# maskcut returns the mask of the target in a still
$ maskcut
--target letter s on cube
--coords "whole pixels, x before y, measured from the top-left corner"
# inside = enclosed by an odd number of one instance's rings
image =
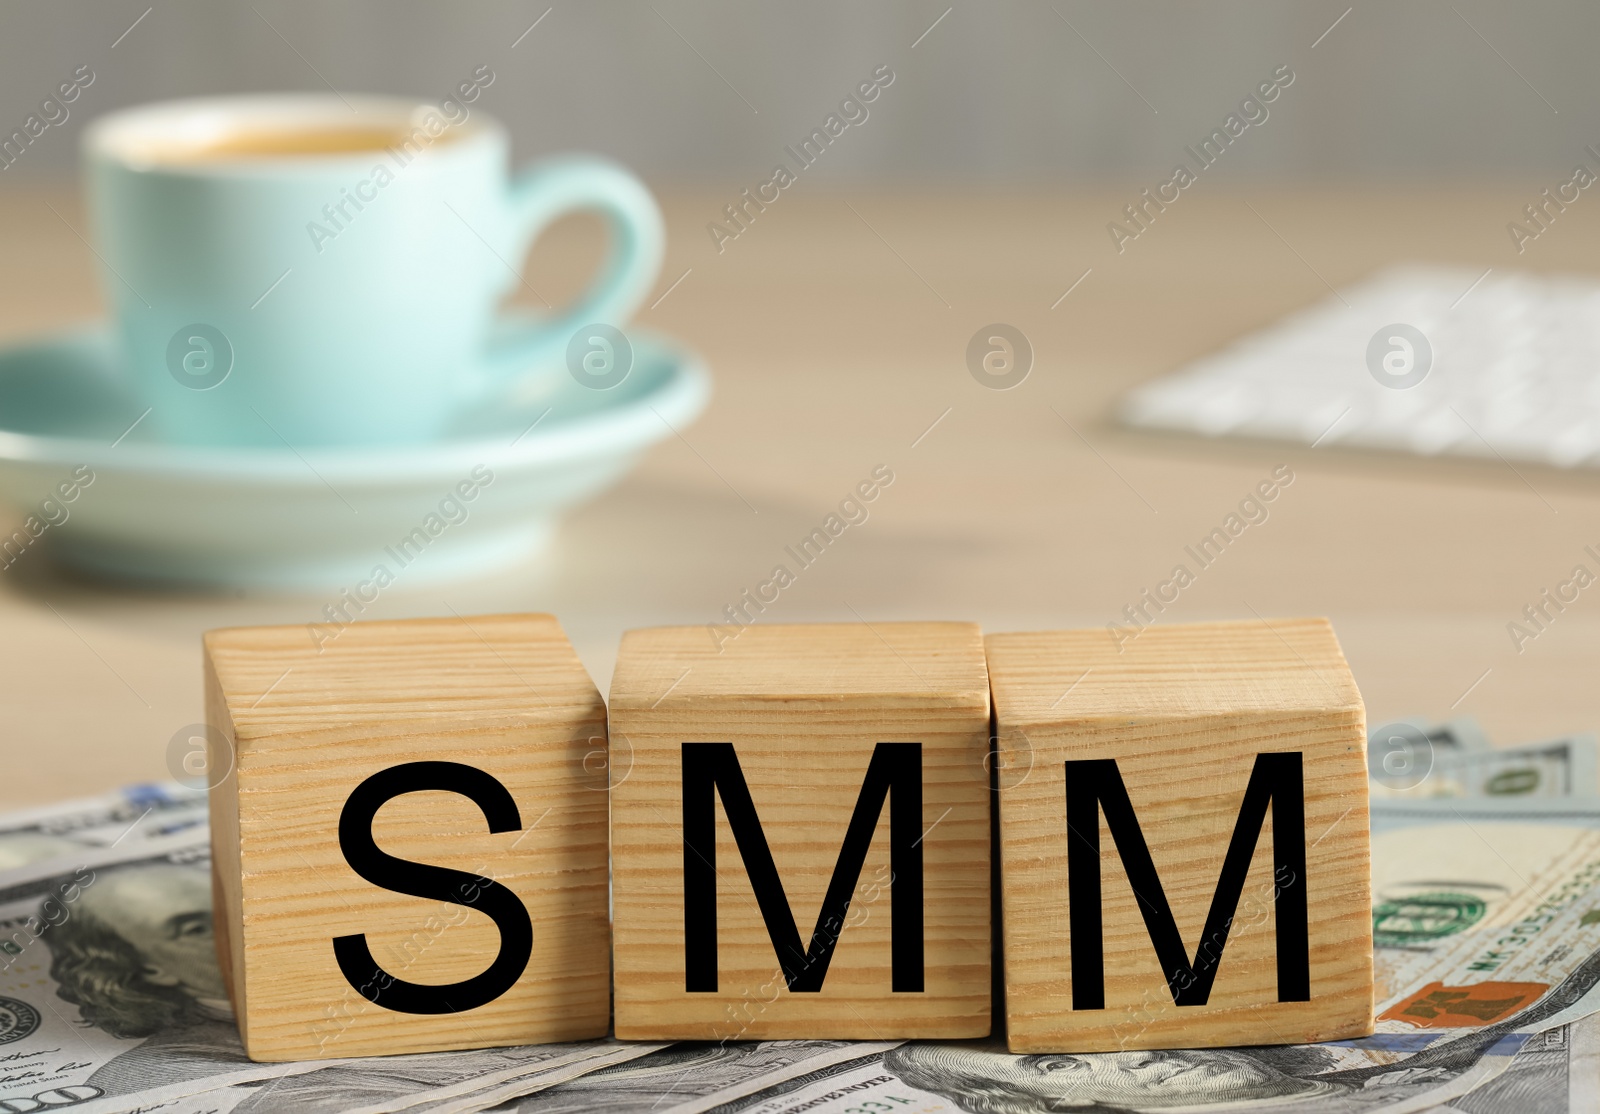
[[[204,637],[207,721],[220,729],[233,753],[210,756],[215,922],[219,959],[246,1051],[257,1061],[282,1061],[568,1041],[604,1036],[608,1028],[610,967],[607,898],[607,774],[585,758],[606,735],[605,704],[555,619],[545,614],[353,623],[319,649],[300,626],[214,630]]]

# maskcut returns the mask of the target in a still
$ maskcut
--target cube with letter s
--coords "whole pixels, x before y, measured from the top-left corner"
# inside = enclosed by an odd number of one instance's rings
[[[246,1050],[252,1059],[274,1061],[550,1042],[603,1036],[609,1021],[606,724],[604,703],[555,619],[545,614],[350,623],[330,636],[298,625],[209,631],[204,640],[209,733],[215,920],[219,957]]]

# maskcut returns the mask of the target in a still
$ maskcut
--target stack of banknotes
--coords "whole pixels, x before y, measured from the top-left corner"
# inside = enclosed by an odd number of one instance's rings
[[[1378,1032],[1364,1039],[1303,1046],[1011,1056],[1001,1042],[792,1041],[647,1044],[608,1041],[284,1064],[253,1064],[242,1053],[214,957],[204,795],[178,785],[150,786],[0,817],[0,1113],[70,1109],[75,1114],[150,1111],[184,1114],[445,1111],[811,1114],[1205,1111],[1295,1112],[1442,1111],[1533,1114],[1600,1111],[1600,810],[1595,739],[1584,735],[1531,746],[1495,748],[1469,720],[1385,724],[1371,739],[1374,915]]]

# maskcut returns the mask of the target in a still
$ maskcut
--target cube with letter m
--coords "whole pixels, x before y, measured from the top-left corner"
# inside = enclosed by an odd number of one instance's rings
[[[989,695],[980,632],[972,623],[749,625],[734,638],[713,639],[703,627],[639,629],[624,636],[611,690],[616,1033],[625,1039],[713,1039],[973,1037],[990,1029],[990,797],[988,762]]]
[[[1331,627],[1324,619],[1147,626],[1134,639],[1101,629],[991,635],[987,642],[997,730],[1002,908],[1008,1043],[1013,1052],[1077,1052],[1311,1042],[1366,1035],[1373,1030],[1372,922],[1364,707]]]

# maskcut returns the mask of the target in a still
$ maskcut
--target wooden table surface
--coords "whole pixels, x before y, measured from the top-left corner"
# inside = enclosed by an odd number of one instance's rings
[[[373,610],[379,617],[544,609],[558,614],[604,692],[622,630],[639,625],[712,622],[786,558],[785,552],[880,465],[895,481],[761,618],[768,621],[970,618],[993,630],[1104,625],[1168,575],[1188,544],[1210,530],[1280,464],[1296,477],[1269,510],[1160,617],[1161,622],[1319,614],[1332,617],[1375,723],[1410,715],[1475,714],[1501,743],[1600,727],[1600,597],[1583,596],[1519,654],[1505,628],[1600,542],[1600,476],[1521,467],[1137,434],[1114,427],[1107,414],[1121,392],[1396,260],[1579,272],[1592,267],[1600,210],[1574,206],[1521,257],[1504,232],[1527,198],[1517,191],[1280,189],[1246,194],[1194,191],[1119,256],[1104,228],[1128,199],[1118,194],[938,197],[901,193],[787,194],[719,254],[704,229],[736,191],[667,197],[671,245],[657,294],[689,272],[641,321],[703,351],[717,381],[712,408],[681,438],[669,436],[621,486],[571,516],[548,554],[517,569],[450,587],[385,593]],[[202,596],[130,590],[66,577],[33,552],[0,575],[0,678],[6,743],[0,806],[30,804],[167,775],[165,751],[174,731],[201,718],[199,633],[216,625],[310,622],[327,601],[319,597]],[[0,337],[11,339],[95,316],[102,308],[77,198],[69,189],[0,191]],[[992,321],[1022,328],[1038,356],[1026,383],[1003,393],[978,384],[964,366],[968,338]],[[593,231],[574,221],[535,250],[530,278],[547,296],[573,289],[597,252]]]

